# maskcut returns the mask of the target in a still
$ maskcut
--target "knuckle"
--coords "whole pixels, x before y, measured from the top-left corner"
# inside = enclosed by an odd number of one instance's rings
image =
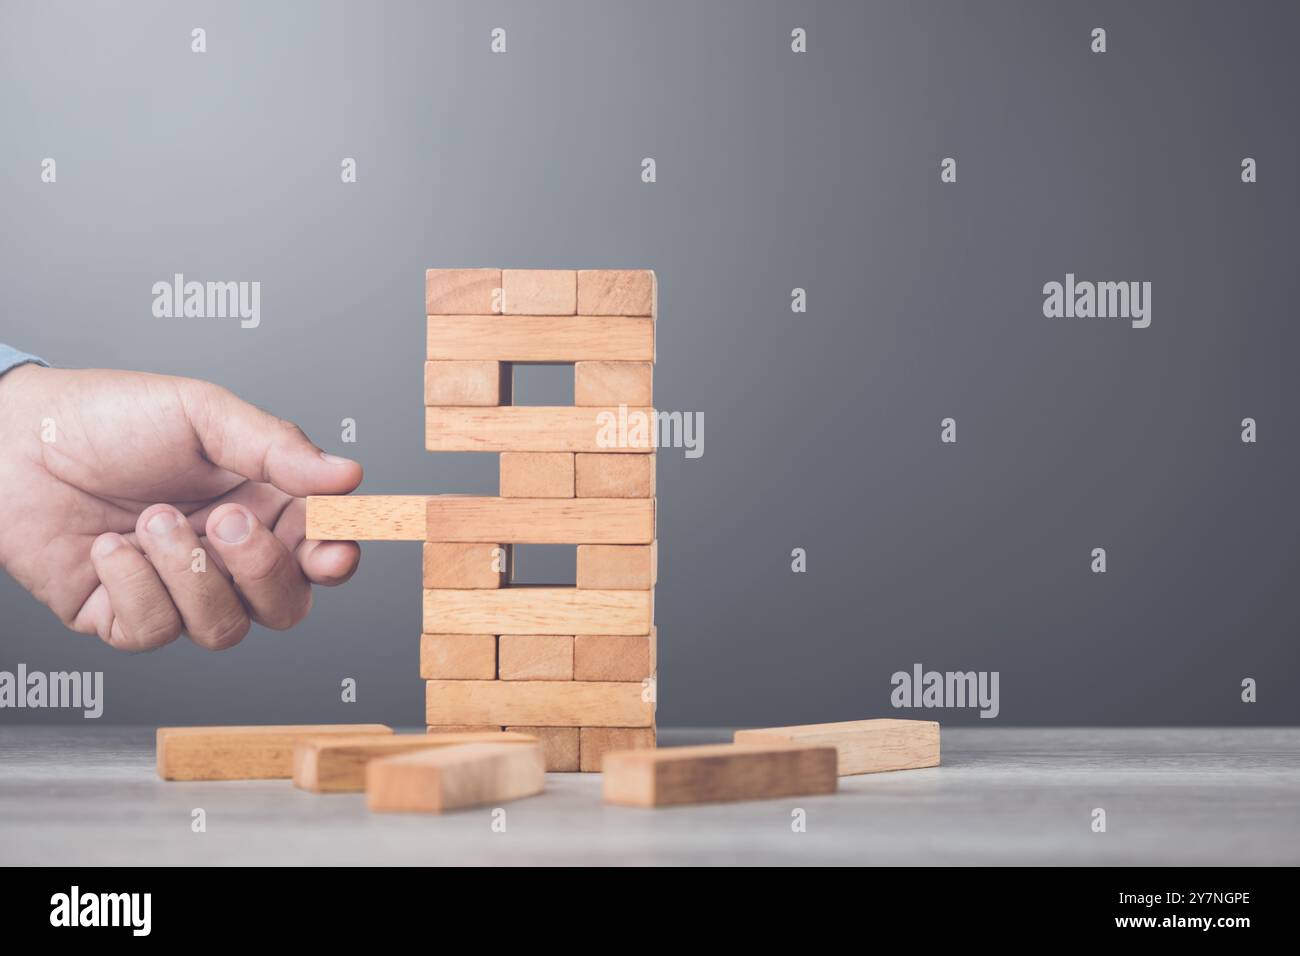
[[[191,631],[191,637],[196,644],[210,650],[221,650],[238,645],[248,633],[251,623],[248,617],[241,611],[229,613]]]

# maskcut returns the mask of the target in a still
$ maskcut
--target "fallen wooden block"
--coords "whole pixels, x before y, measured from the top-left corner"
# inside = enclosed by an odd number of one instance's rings
[[[569,727],[507,726],[505,730],[534,737],[541,743],[544,755],[545,769],[549,772],[577,772],[579,768],[579,728]]]
[[[639,683],[530,681],[450,681],[431,680],[426,683],[426,724],[438,724],[456,721],[514,726],[592,726],[645,727],[653,725],[654,702],[647,699]]]
[[[587,315],[653,316],[656,312],[656,274],[650,270],[579,270],[577,274],[577,312]]]
[[[574,636],[538,634],[523,635],[501,634],[498,642],[499,680],[537,680],[570,681],[574,680]]]
[[[621,410],[617,407],[533,406],[506,405],[497,407],[426,407],[426,451],[530,452],[597,452],[621,455],[644,455],[655,451],[656,427],[653,408],[631,407]]]
[[[513,498],[439,495],[426,498],[426,525],[430,540],[444,541],[576,544],[647,544],[655,538],[655,503],[653,499],[574,499]]]
[[[579,361],[574,364],[574,406],[613,406],[626,405],[630,407],[653,405],[653,364],[646,362]]]
[[[604,753],[602,765],[604,801],[629,806],[650,807],[835,793],[837,787],[836,750],[828,746],[754,745],[719,744]]]
[[[872,719],[866,720],[735,731],[735,744],[770,744],[781,743],[834,746],[838,754],[838,775],[849,775],[937,766],[940,762],[940,730],[938,722],[906,719]]]
[[[306,539],[311,540],[421,540],[426,539],[427,503],[430,496],[412,495],[348,495],[344,496],[308,496],[306,500]]]
[[[574,498],[575,480],[575,455],[570,453],[501,452],[500,460],[499,496],[505,498]],[[622,458],[643,456],[616,456]]]
[[[491,313],[500,311],[500,291],[502,283],[502,270],[495,268],[430,269],[426,271],[426,315],[440,314]]]
[[[303,737],[297,741],[293,754],[293,780],[296,787],[314,792],[359,792],[365,789],[365,766],[370,760],[434,748],[480,743],[537,744],[537,738],[517,733],[505,733],[495,729],[484,733],[408,734],[319,737]]]
[[[510,362],[566,363],[589,360],[654,362],[654,320],[650,318],[613,316],[544,316],[455,314],[451,315],[429,315],[427,319],[427,358],[431,360],[462,360],[483,359]]]
[[[575,493],[578,498],[650,498],[655,496],[656,454],[630,455],[595,453],[575,454]]]
[[[424,633],[420,639],[420,677],[427,679],[494,680],[497,676],[497,637],[492,634],[440,634]]]
[[[653,619],[653,592],[629,590],[585,590],[576,588],[519,585],[497,590],[424,590],[423,632],[442,634],[649,634]]]
[[[440,812],[508,801],[542,792],[545,780],[544,754],[540,744],[475,743],[437,748],[368,761],[365,768],[367,803],[372,811]]]
[[[500,732],[507,729],[501,726],[490,724],[445,724],[441,725],[428,725],[425,731],[430,734],[465,733],[481,733]]]
[[[377,724],[221,726],[158,728],[156,735],[156,766],[158,775],[166,780],[199,781],[290,778],[293,773],[293,751],[297,740],[305,736],[348,735],[393,735],[392,728]]]
[[[573,658],[573,679],[581,681],[642,681],[654,675],[654,627],[649,635],[576,635],[574,639]]]
[[[581,727],[580,732],[580,771],[585,772],[601,772],[605,754],[613,752],[655,748],[656,736],[654,727],[633,728]]]
[[[647,545],[613,545],[579,544],[576,556],[576,585],[579,589],[636,590],[648,590],[657,584],[657,541]]]
[[[503,364],[495,361],[476,360],[472,361],[429,361],[425,362],[424,401],[425,406],[494,406],[510,404],[512,378]]]
[[[573,270],[540,270],[502,269],[502,281],[504,312],[508,315],[573,315],[577,313],[577,273]]]
[[[492,589],[501,587],[505,581],[508,563],[506,546],[497,543],[426,541],[423,547],[423,587],[430,588],[474,589]]]

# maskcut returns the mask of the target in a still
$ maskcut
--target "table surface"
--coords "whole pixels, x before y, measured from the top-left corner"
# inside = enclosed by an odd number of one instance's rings
[[[163,782],[155,774],[151,728],[12,726],[0,729],[0,864],[74,865],[377,864],[422,865],[634,864],[1009,864],[1232,865],[1300,863],[1300,729],[1086,729],[953,728],[944,731],[942,767],[842,778],[836,795],[654,810],[613,807],[601,803],[599,774],[549,774],[544,794],[505,805],[505,832],[494,832],[491,807],[438,816],[369,814],[360,795],[312,795],[285,781],[194,783]],[[726,740],[722,730],[660,730],[661,745]],[[1106,810],[1106,833],[1092,832],[1093,808]],[[205,810],[206,833],[191,832],[193,809]],[[792,829],[795,808],[806,812],[806,831]]]

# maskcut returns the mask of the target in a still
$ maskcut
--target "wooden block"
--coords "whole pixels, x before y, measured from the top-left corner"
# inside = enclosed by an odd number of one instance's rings
[[[840,776],[937,766],[940,762],[940,725],[934,721],[899,719],[872,719],[866,720],[735,731],[735,744],[772,744],[781,742],[803,745],[827,745],[835,747],[838,753],[838,772]]]
[[[502,274],[502,284],[505,315],[575,315],[577,311],[577,278],[575,270],[535,270],[503,269]]]
[[[575,727],[523,727],[509,726],[505,730],[535,737],[541,744],[544,752],[545,768],[548,772],[575,772],[579,770],[579,729]]]
[[[423,632],[443,634],[648,634],[653,620],[652,592],[643,590],[586,590],[573,588],[519,585],[497,590],[424,590]]]
[[[426,686],[426,720],[431,725],[456,720],[512,726],[600,726],[641,727],[654,725],[654,702],[643,700],[642,686],[635,683],[528,681],[427,681]]]
[[[574,644],[573,679],[581,681],[641,681],[652,676],[651,635],[576,635]]]
[[[427,358],[431,360],[487,359],[508,362],[532,362],[563,363],[592,360],[654,362],[654,319],[617,316],[505,316],[458,314],[454,315],[430,315],[427,319]]]
[[[575,456],[571,453],[502,452],[500,456],[500,473],[499,492],[501,497],[516,498],[574,498],[575,480]],[[619,457],[638,458],[645,456],[615,456]]]
[[[344,735],[392,735],[392,728],[377,724],[311,725],[221,726],[158,728],[156,735],[156,765],[158,776],[168,780],[225,780],[290,778],[293,772],[293,750],[297,739],[306,736]]]
[[[541,634],[529,635],[502,634],[499,638],[499,676],[501,680],[537,680],[574,681],[574,636]]]
[[[425,731],[430,734],[463,733],[481,733],[500,732],[506,729],[500,726],[489,724],[476,724],[470,725],[456,724],[428,725]]]
[[[425,530],[428,496],[410,495],[349,495],[345,496],[308,496],[306,500],[306,539],[311,540],[422,540],[426,538]]]
[[[298,740],[293,754],[293,780],[296,787],[318,793],[333,792],[359,792],[365,789],[365,766],[370,760],[433,748],[478,743],[538,744],[538,738],[519,733],[504,733],[494,728],[491,732],[471,733],[376,735],[324,737],[305,737]]]
[[[489,268],[473,268],[469,269],[430,269],[426,271],[426,315],[440,314],[489,313],[499,312],[502,270]]]
[[[574,404],[578,406],[653,406],[653,365],[647,362],[581,361],[574,364],[575,372]]]
[[[505,405],[497,407],[458,407],[430,406],[426,408],[426,451],[532,452],[597,452],[622,455],[645,455],[654,452],[656,435],[653,409],[639,407],[622,409],[599,407]]]
[[[656,454],[647,455],[575,454],[575,493],[578,498],[651,498],[655,496]]]
[[[602,766],[604,800],[609,803],[647,807],[773,798],[800,795],[828,794],[837,791],[836,750],[828,746],[755,745],[718,744],[609,752],[604,754]]]
[[[497,676],[496,636],[491,634],[437,634],[427,633],[420,636],[420,677],[427,679],[494,680]]]
[[[428,406],[496,406],[509,404],[511,390],[509,374],[503,368],[503,364],[495,361],[476,360],[472,361],[425,361],[424,404]]]
[[[649,270],[580,270],[577,275],[577,312],[586,315],[652,316],[656,314],[656,274]]]
[[[545,780],[544,754],[541,744],[476,743],[438,748],[373,760],[366,764],[366,790],[368,807],[373,811],[395,811],[439,813],[462,808],[508,801],[542,792]]]
[[[505,545],[495,543],[428,541],[423,545],[423,585],[427,588],[478,589],[500,588],[505,581],[508,562]]]
[[[636,728],[582,727],[580,734],[580,771],[585,772],[601,772],[604,754],[611,752],[632,750],[651,749],[656,746],[656,736],[654,727]]]
[[[580,544],[577,549],[576,562],[576,586],[581,589],[650,589],[657,583],[657,541],[643,546]]]
[[[427,498],[427,519],[430,539],[449,541],[580,544],[647,544],[654,539],[654,499],[548,499],[459,496],[446,495]]]

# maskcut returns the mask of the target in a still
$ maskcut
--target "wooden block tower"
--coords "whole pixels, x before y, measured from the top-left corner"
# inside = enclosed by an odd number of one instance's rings
[[[530,733],[544,742],[548,771],[597,771],[606,751],[654,747],[656,637],[653,612],[657,565],[653,385],[657,283],[653,272],[640,270],[432,269],[426,275],[427,351],[425,369],[426,449],[500,453],[500,494],[495,498],[451,495],[326,497],[308,499],[309,539],[423,539],[423,626],[420,641],[420,673],[426,682],[426,723],[431,731],[500,729]],[[530,407],[512,404],[514,364],[573,364],[575,405]],[[560,587],[515,584],[513,545],[576,544],[576,585]]]

